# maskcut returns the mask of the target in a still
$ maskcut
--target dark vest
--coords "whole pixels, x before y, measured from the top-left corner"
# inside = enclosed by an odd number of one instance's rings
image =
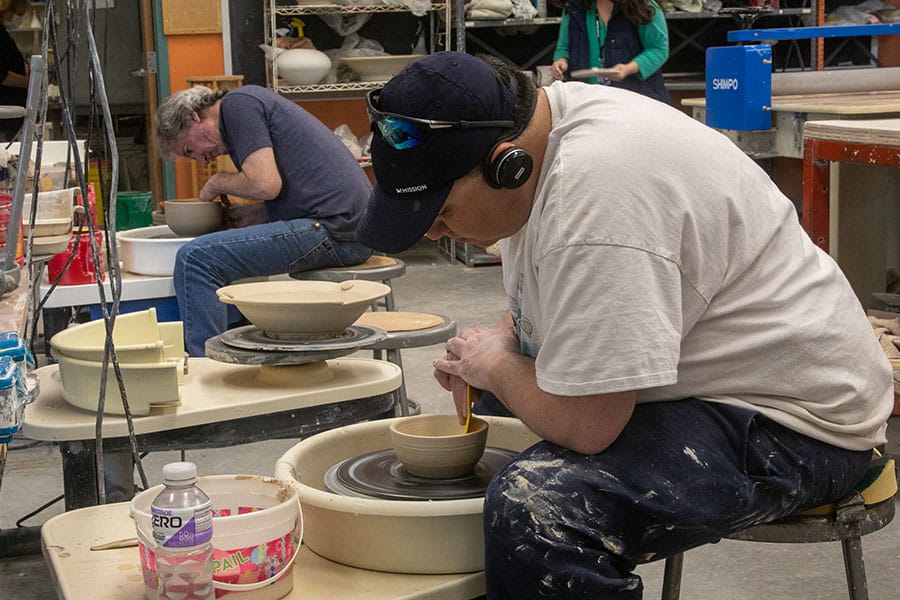
[[[605,45],[601,47],[604,65],[608,66],[628,63],[643,50],[636,26],[629,22],[615,7],[608,24]],[[581,0],[569,0],[566,7],[569,15],[569,71],[590,68],[585,11]],[[612,86],[626,89],[672,104],[660,69],[647,78],[641,81],[637,76],[630,76],[620,82],[609,82]]]

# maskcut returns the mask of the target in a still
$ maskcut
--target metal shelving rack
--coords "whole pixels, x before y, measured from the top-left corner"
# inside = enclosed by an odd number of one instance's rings
[[[380,13],[407,13],[411,12],[407,5],[386,3],[374,5],[344,5],[324,3],[318,4],[302,4],[279,2],[279,0],[268,0],[265,22],[265,40],[274,45],[277,17],[292,16],[339,14],[346,15]],[[278,83],[277,62],[272,61],[271,69],[267,69],[267,87],[280,94],[288,95],[297,100],[327,100],[363,97],[367,91],[383,86],[386,81],[359,81],[318,85],[288,86]],[[431,46],[427,52],[433,52],[438,47],[449,48],[450,40],[449,35],[452,19],[450,2],[433,3],[428,11]]]

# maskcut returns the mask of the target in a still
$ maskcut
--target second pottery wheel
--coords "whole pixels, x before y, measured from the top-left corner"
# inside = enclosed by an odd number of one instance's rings
[[[433,479],[414,476],[407,472],[391,448],[368,453],[339,462],[327,471],[324,478],[325,488],[333,493],[346,496],[377,498],[393,500],[444,500],[482,497],[493,475],[514,456],[516,452],[489,446],[470,476],[447,479]]]
[[[221,362],[236,364],[263,365],[273,366],[306,364],[345,356],[354,352],[362,346],[379,341],[387,335],[384,331],[373,327],[355,325],[347,328],[340,337],[334,338],[295,340],[286,340],[271,338],[254,326],[250,325],[229,330],[206,341],[205,350],[208,357]]]

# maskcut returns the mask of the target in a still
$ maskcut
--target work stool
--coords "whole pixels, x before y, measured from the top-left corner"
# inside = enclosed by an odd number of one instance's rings
[[[373,281],[379,281],[392,288],[391,280],[405,274],[406,268],[405,263],[401,260],[396,258],[378,255],[373,255],[365,262],[354,266],[312,270],[290,274],[293,279],[338,282],[353,279]],[[396,310],[393,295],[393,289],[377,305],[383,306],[388,311]]]
[[[897,479],[894,459],[879,458],[875,461],[855,489],[835,503],[796,513],[775,521],[746,529],[727,536],[728,539],[776,543],[808,543],[841,541],[845,570],[850,600],[868,600],[868,594],[861,540],[861,536],[877,531],[888,525],[895,515],[895,498],[897,491]],[[680,553],[666,559],[661,600],[678,600],[680,595],[681,578],[684,554]]]
[[[400,416],[410,415],[410,401],[407,397],[400,350],[404,349],[422,347],[442,343],[455,335],[457,328],[455,321],[440,315],[411,312],[391,312],[379,311],[364,313],[354,324],[376,327],[387,332],[386,338],[361,348],[373,351],[375,358],[380,359],[382,351],[386,352],[386,359],[401,368],[402,381],[395,395],[395,407],[399,409]]]

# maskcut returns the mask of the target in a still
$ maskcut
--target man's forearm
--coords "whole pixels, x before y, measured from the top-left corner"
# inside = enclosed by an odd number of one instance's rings
[[[213,175],[204,187],[210,194],[211,199],[220,194],[234,195],[244,198],[256,200],[270,200],[277,196],[279,190],[274,190],[272,185],[247,176],[242,172],[234,173],[220,172]]]

